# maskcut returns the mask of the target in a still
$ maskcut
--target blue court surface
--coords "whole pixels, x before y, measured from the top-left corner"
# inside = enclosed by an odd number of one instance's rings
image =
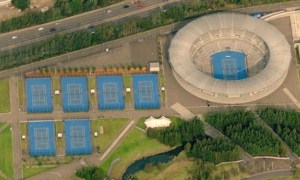
[[[61,78],[62,96],[62,101],[63,111],[66,112],[70,112],[87,111],[89,110],[88,91],[87,82],[87,78],[85,77],[63,77]]]
[[[138,109],[144,109],[159,108],[160,106],[160,102],[158,84],[158,78],[157,74],[144,74],[140,75],[132,75],[133,81],[135,108]]]
[[[125,107],[123,89],[123,80],[122,76],[98,76],[97,78],[97,82],[98,102],[98,109],[103,110],[120,109],[124,109]]]
[[[68,120],[64,120],[65,135],[66,145],[66,154],[69,155],[87,154],[91,154],[92,152],[91,136],[90,127],[90,120],[86,119],[66,119]]]
[[[29,78],[27,79],[26,80],[26,102],[27,112],[31,113],[40,112],[52,112],[53,110],[52,102],[51,87],[51,78]]]
[[[233,80],[238,80],[247,78],[246,58],[244,53],[235,51],[222,51],[220,52],[214,53],[211,57],[212,64],[213,68],[213,74],[216,79]]]
[[[55,138],[54,126],[54,122],[52,121],[32,121],[28,122],[28,127],[29,147],[29,154],[32,156],[54,156],[55,154],[55,143],[54,136]]]

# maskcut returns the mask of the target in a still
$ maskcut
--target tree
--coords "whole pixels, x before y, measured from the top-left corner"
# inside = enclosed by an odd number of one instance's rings
[[[82,167],[82,168],[77,170],[75,174],[76,174],[77,177],[83,178],[87,180],[104,180],[105,178],[105,174],[102,169],[98,168],[100,167],[93,166],[90,166],[86,167]]]
[[[28,8],[30,4],[30,0],[12,0],[11,2],[13,6],[15,6],[17,8],[21,9],[22,11]]]

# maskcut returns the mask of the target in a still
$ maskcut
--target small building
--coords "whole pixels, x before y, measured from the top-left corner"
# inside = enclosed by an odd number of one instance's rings
[[[60,138],[62,138],[62,133],[57,133],[57,137]]]
[[[53,94],[58,95],[60,94],[60,91],[59,90],[55,90],[55,93]]]
[[[90,92],[91,94],[95,94],[95,89],[91,89]]]
[[[159,72],[160,70],[160,66],[159,62],[150,62],[148,66],[150,72]]]
[[[163,116],[162,117],[158,119],[151,116],[150,118],[149,116],[149,118],[144,121],[146,122],[144,122],[147,128],[156,128],[165,127],[169,127],[171,123],[171,120]]]

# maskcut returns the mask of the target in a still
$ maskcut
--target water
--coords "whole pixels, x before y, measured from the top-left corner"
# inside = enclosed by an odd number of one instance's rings
[[[132,163],[126,170],[122,177],[122,180],[128,180],[131,175],[133,175],[139,171],[144,169],[146,165],[146,164],[150,164],[156,165],[159,163],[165,163],[169,162],[181,152],[184,148],[184,146],[178,146],[180,147],[176,147],[176,148],[166,152],[154,155],[140,159]]]

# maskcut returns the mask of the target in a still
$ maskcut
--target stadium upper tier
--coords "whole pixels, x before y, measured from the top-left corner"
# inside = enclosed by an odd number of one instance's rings
[[[177,32],[170,45],[169,52],[170,62],[173,69],[173,73],[178,82],[189,92],[203,99],[220,103],[234,104],[250,102],[264,97],[276,90],[282,83],[287,75],[291,58],[290,46],[283,34],[274,27],[263,20],[243,14],[229,13],[220,13],[204,16],[188,24]],[[244,52],[247,58],[247,64],[248,78],[241,80],[225,80],[215,79],[212,75],[212,70],[210,58],[212,54],[219,51],[227,50],[229,49]]]

